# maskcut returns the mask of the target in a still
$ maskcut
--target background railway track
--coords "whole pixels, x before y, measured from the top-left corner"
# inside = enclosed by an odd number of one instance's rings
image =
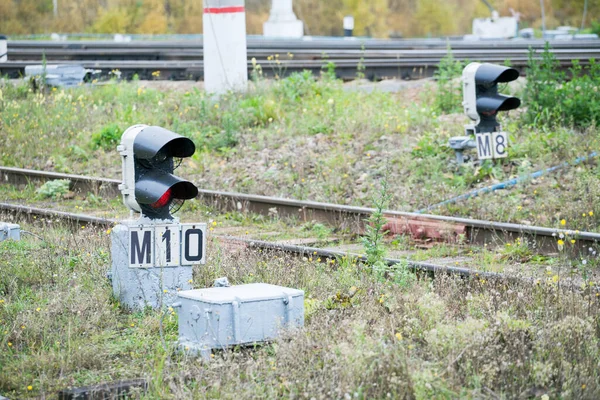
[[[544,48],[545,42],[541,40],[468,41],[431,39],[403,40],[377,40],[316,38],[312,40],[274,40],[250,38],[248,42],[248,71],[253,69],[252,58],[260,65],[266,77],[280,76],[304,70],[318,74],[328,62],[335,62],[337,76],[344,79],[355,79],[358,65],[364,66],[365,77],[372,79],[394,78],[415,79],[432,76],[442,58],[446,56],[450,47],[456,60],[468,60],[497,63],[509,62],[523,73],[527,62],[530,48],[539,54]],[[0,64],[0,73],[13,77],[21,76],[26,65],[41,63],[44,57],[49,63],[80,64],[88,68],[101,70],[104,75],[117,68],[126,79],[136,74],[141,78],[152,78],[152,72],[161,71],[161,79],[203,79],[203,46],[201,40],[189,41],[138,41],[122,43],[106,41],[8,41],[8,62]],[[570,68],[572,60],[578,59],[583,66],[600,57],[600,40],[584,40],[580,41],[551,41],[552,50],[563,68]]]
[[[600,242],[600,234],[589,232],[575,232],[571,230],[559,229],[473,219],[395,211],[389,210],[384,213],[388,220],[390,230],[397,233],[403,232],[417,238],[445,240],[451,242],[459,241],[477,245],[502,245],[513,242],[519,238],[536,243],[536,251],[547,254],[558,252],[557,240],[560,235],[578,239],[575,245],[579,251],[587,251],[590,246]],[[295,218],[301,221],[318,221],[355,233],[360,233],[364,230],[365,220],[375,211],[370,208],[304,201],[210,190],[199,189],[199,200],[220,211],[236,211]],[[108,198],[121,196],[117,187],[120,181],[116,180],[6,167],[0,167],[0,182],[18,185],[33,182],[44,182],[57,179],[66,179],[70,181],[72,190],[84,194],[90,193]],[[0,204],[0,208],[10,208],[10,205]],[[109,224],[115,221],[107,220]]]

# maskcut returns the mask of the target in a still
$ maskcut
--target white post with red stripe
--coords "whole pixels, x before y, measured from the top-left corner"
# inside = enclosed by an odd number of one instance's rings
[[[263,36],[270,37],[302,38],[304,33],[303,22],[297,19],[297,18],[293,11],[292,0],[272,0],[272,6],[269,19],[263,26]]]
[[[5,36],[1,35],[0,36],[0,62],[7,62],[7,39]]]
[[[248,74],[247,57],[245,10],[244,0],[203,0],[204,8],[203,20],[204,40],[204,84],[207,92],[221,94],[230,91],[245,91],[247,87]]]

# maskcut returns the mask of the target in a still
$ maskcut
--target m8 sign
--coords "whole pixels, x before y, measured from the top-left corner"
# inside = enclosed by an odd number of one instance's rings
[[[507,150],[508,144],[508,136],[506,132],[493,132],[489,133],[475,133],[478,156],[480,160],[490,159],[505,158],[508,154]]]
[[[206,235],[206,223],[188,223],[186,224],[165,224],[149,225],[129,228],[129,267],[134,268],[173,267],[205,263]]]

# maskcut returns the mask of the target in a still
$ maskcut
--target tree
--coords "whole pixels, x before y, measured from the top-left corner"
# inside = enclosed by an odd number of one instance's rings
[[[389,30],[386,21],[389,10],[388,0],[372,0],[368,1],[358,0],[344,0],[343,14],[354,16],[355,23],[354,34],[358,36],[389,37]],[[338,17],[341,22],[343,15]]]
[[[456,20],[450,16],[457,14],[453,4],[449,2],[442,2],[435,0],[418,0],[416,11],[414,15],[413,32],[420,36],[443,36],[457,33],[462,30],[457,29]]]

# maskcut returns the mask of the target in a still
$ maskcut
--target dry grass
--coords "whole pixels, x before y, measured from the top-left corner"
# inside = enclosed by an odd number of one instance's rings
[[[84,229],[73,233],[63,229],[27,229],[42,234],[44,241],[27,237],[19,243],[1,242],[0,309],[0,392],[10,397],[51,396],[60,388],[142,376],[152,380],[147,398],[257,398],[532,398],[547,394],[552,398],[596,398],[600,396],[599,371],[600,301],[590,290],[567,289],[549,279],[537,285],[439,275],[433,280],[425,276],[405,288],[374,278],[369,269],[342,259],[334,265],[293,258],[277,253],[231,249],[211,240],[208,265],[195,269],[194,286],[210,286],[215,277],[228,276],[233,283],[265,282],[304,289],[306,296],[306,327],[300,331],[287,333],[283,340],[254,348],[239,348],[217,353],[209,363],[187,358],[175,351],[178,318],[165,309],[164,327],[166,348],[160,338],[161,312],[128,313],[113,300],[105,274],[110,263],[107,233]],[[345,295],[357,287],[359,292],[349,300]]]

